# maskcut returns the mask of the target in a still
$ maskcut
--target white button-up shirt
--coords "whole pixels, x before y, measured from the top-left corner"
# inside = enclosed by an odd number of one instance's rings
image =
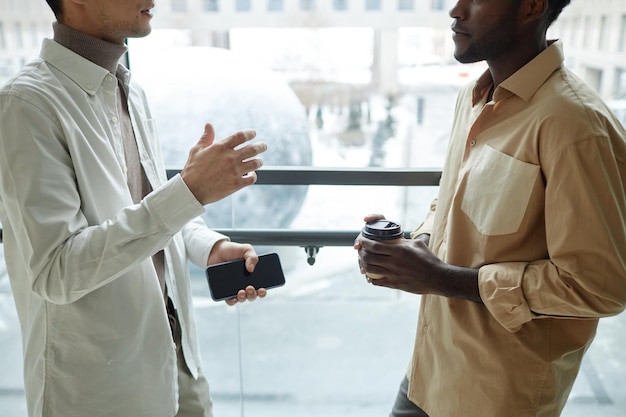
[[[196,376],[200,362],[194,320],[187,260],[204,267],[213,244],[226,236],[210,231],[199,217],[204,210],[178,175],[167,181],[150,109],[142,90],[131,82],[126,69],[119,65],[120,79],[125,80],[130,114],[142,165],[154,191],[134,206],[126,182],[126,171],[116,98],[117,77],[51,40],[45,40],[40,56],[0,90],[0,221],[4,229],[5,257],[23,335],[26,392],[29,416],[66,417],[78,416],[173,417],[177,408],[176,356],[160,287],[150,256],[165,248],[167,290],[177,309],[183,336],[182,343],[188,368]]]

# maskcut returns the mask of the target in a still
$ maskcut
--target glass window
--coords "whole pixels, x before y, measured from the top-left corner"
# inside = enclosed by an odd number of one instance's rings
[[[582,40],[582,47],[584,48],[588,48],[590,44],[591,32],[592,32],[591,27],[591,16],[586,16],[584,19],[583,35]]]
[[[599,35],[598,40],[598,49],[602,50],[606,48],[608,46],[606,45],[607,39],[607,33],[609,29],[609,27],[607,23],[607,16],[603,15],[600,19]]]
[[[626,100],[626,68],[617,68],[616,70],[614,98],[624,100]]]
[[[625,14],[621,16],[621,22],[619,32],[619,44],[618,48],[619,52],[626,52],[626,14]]]
[[[414,4],[413,0],[398,0],[398,10],[403,11],[410,11],[414,9]]]
[[[4,27],[4,23],[0,21],[0,49],[6,49],[6,41]]]
[[[168,166],[179,167],[184,163],[189,146],[197,137],[197,126],[209,113],[218,133],[252,125],[271,148],[264,157],[266,168],[277,165],[355,168],[405,166],[406,141],[399,134],[415,123],[415,103],[392,102],[385,97],[365,95],[373,59],[374,34],[372,29],[335,28],[231,29],[231,51],[197,47],[173,48],[155,53],[141,46],[150,42],[150,38],[129,41],[134,76],[149,94]],[[321,247],[311,266],[304,247],[269,247],[256,250],[279,253],[288,284],[273,291],[266,300],[233,311],[211,301],[203,270],[193,267],[194,296],[205,369],[213,390],[215,415],[239,416],[242,401],[248,414],[275,415],[278,408],[286,415],[309,417],[337,415],[342,410],[359,415],[386,415],[411,351],[416,311],[415,297],[393,291],[377,291],[357,272],[352,247]],[[387,216],[409,224],[413,222],[402,208],[409,206],[416,212],[426,213],[438,187],[283,186],[258,184],[218,203],[206,217],[214,227],[258,228],[264,227],[294,230],[322,231],[360,228],[363,215],[353,208],[374,199]],[[455,91],[447,87],[428,92],[428,99],[444,94],[447,108],[436,111],[451,115],[454,104]],[[398,345],[393,354],[374,360],[392,339]],[[183,73],[164,81],[162,75],[179,66]],[[302,359],[315,356],[315,365],[303,369]],[[429,148],[438,135],[429,135],[420,145]],[[444,158],[442,152],[429,153],[429,163]],[[260,333],[254,322],[272,323]],[[242,368],[245,380],[241,381],[232,370]],[[440,118],[432,125],[447,130]],[[241,341],[241,351],[233,348]],[[243,387],[241,399],[236,393]],[[400,332],[401,326],[412,330]]]
[[[219,10],[219,1],[217,0],[204,0],[204,11],[211,12],[218,12]]]
[[[236,3],[236,11],[241,12],[246,12],[251,10],[251,0],[237,0]]]
[[[301,10],[306,11],[311,11],[315,10],[316,6],[315,0],[300,0],[300,6]]]
[[[623,125],[626,127],[626,68],[618,67],[615,72],[615,83],[614,88],[613,99],[608,102],[611,109],[616,115]]]
[[[339,11],[343,11],[348,10],[348,0],[333,0],[333,9]]]
[[[175,12],[186,12],[187,10],[187,0],[172,0],[172,11]]]
[[[431,9],[434,11],[441,11],[446,9],[446,0],[431,0]]]
[[[366,10],[374,11],[381,10],[381,0],[366,0],[366,2],[365,6]]]
[[[281,0],[269,0],[268,3],[268,11],[282,11],[283,9],[283,1]]]
[[[0,79],[8,79],[13,73],[14,69],[13,64],[11,59],[0,59]]]
[[[28,35],[30,39],[31,47],[35,48],[39,46],[41,41],[37,23],[31,21],[30,26],[30,30],[28,31]]]
[[[23,36],[22,25],[19,21],[15,25],[15,40],[17,48],[23,48],[24,46]]]
[[[458,90],[485,70],[484,64],[464,65],[453,63],[449,23],[425,22],[418,28],[328,28],[321,22],[294,22],[292,28],[240,28],[237,17],[249,24],[250,14],[231,14],[231,3],[236,11],[251,11],[251,0],[238,0],[221,4],[216,0],[172,0],[171,6],[155,14],[153,35],[128,41],[134,79],[146,88],[168,168],[181,168],[205,121],[214,123],[218,139],[243,127],[253,127],[269,145],[264,170],[278,166],[304,169],[440,169],[443,163]],[[310,247],[271,245],[256,248],[259,253],[279,252],[288,284],[271,292],[266,300],[231,308],[211,300],[203,269],[192,267],[193,296],[204,369],[211,385],[216,415],[230,417],[245,415],[288,415],[311,417],[353,414],[366,417],[387,415],[412,350],[420,297],[366,285],[356,266],[354,250],[347,246]],[[213,228],[315,231],[358,230],[365,212],[381,212],[412,230],[420,224],[437,194],[437,186],[255,185],[208,207],[205,218]],[[626,351],[615,337],[625,326],[626,315],[601,320],[596,338],[563,416],[619,414],[624,401],[616,370],[626,363]],[[24,417],[26,410],[22,386],[21,339],[0,243],[0,340],[4,342],[0,359],[0,416]],[[33,47],[26,31],[50,29],[50,11],[30,25],[31,15],[12,11],[32,2],[31,10],[42,10],[41,0],[0,0],[0,84],[18,70],[20,63],[37,55],[42,38]],[[626,41],[626,9],[621,19],[602,19],[600,26],[614,25],[604,38],[608,43],[618,33],[620,54],[607,48],[595,54],[613,62],[605,74],[616,77],[612,83],[601,82],[601,73],[583,69],[579,73],[608,85],[616,99],[626,98],[626,65],[614,70],[616,58],[622,60]],[[188,11],[191,3],[206,12],[226,12],[233,27],[208,34],[209,26],[199,30],[181,13],[176,15],[181,27],[168,27],[158,19],[165,13]],[[566,56],[581,49],[581,31],[585,16],[567,17]],[[314,10],[324,4],[343,16],[349,9],[348,0],[300,0],[300,10]],[[351,7],[381,11],[383,0],[360,0]],[[417,1],[390,2],[390,13],[415,9]],[[228,38],[229,48],[208,48],[207,36]],[[17,49],[16,20],[26,36],[23,50]],[[270,9],[281,10],[291,3],[259,0]],[[444,10],[449,1],[430,0],[432,10]],[[315,254],[315,262],[309,266],[307,249]],[[598,16],[593,1],[588,14]],[[578,64],[584,51],[573,59]],[[393,94],[379,86],[389,85]]]
[[[26,63],[38,56],[43,37],[51,34],[53,15],[47,4],[38,0],[18,0],[4,1],[0,0],[0,85],[21,68]]]

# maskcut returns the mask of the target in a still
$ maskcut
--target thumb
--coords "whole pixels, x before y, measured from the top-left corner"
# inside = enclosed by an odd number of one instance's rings
[[[204,131],[198,143],[202,148],[204,148],[208,147],[213,144],[213,143],[215,139],[215,133],[214,128],[211,123],[206,123],[204,129]]]
[[[384,220],[385,218],[385,216],[381,214],[373,213],[374,214],[369,214],[364,217],[364,221],[367,222],[373,221],[376,220]]]

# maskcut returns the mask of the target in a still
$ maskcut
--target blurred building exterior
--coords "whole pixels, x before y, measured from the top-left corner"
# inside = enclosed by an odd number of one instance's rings
[[[229,30],[239,28],[311,28],[366,27],[374,30],[374,44],[371,87],[383,95],[395,94],[398,89],[398,30],[409,27],[427,27],[437,29],[436,35],[432,37],[432,50],[444,57],[450,57],[452,45],[450,39],[448,10],[455,4],[454,0],[177,0],[161,0],[157,2],[155,28],[180,29],[188,30],[192,45],[229,47]],[[568,64],[606,99],[626,98],[626,3],[622,0],[602,0],[588,1],[574,0],[553,28],[554,34],[565,41]],[[50,35],[53,16],[44,0],[0,0],[0,82],[4,81],[38,53],[42,38]]]
[[[556,22],[554,30],[558,37],[564,40],[566,60],[567,65],[580,75],[606,99],[626,99],[626,2],[622,0],[597,0],[593,1],[573,0],[571,4],[561,18]]]
[[[42,38],[50,35],[53,15],[49,8],[44,0],[0,0],[0,84],[6,80],[15,73],[25,64],[38,55],[41,44]]]

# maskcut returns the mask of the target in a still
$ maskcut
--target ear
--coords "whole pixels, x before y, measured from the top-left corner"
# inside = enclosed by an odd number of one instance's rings
[[[543,19],[547,12],[548,8],[548,0],[522,0],[521,13],[521,17],[525,23],[528,23],[536,20]]]

